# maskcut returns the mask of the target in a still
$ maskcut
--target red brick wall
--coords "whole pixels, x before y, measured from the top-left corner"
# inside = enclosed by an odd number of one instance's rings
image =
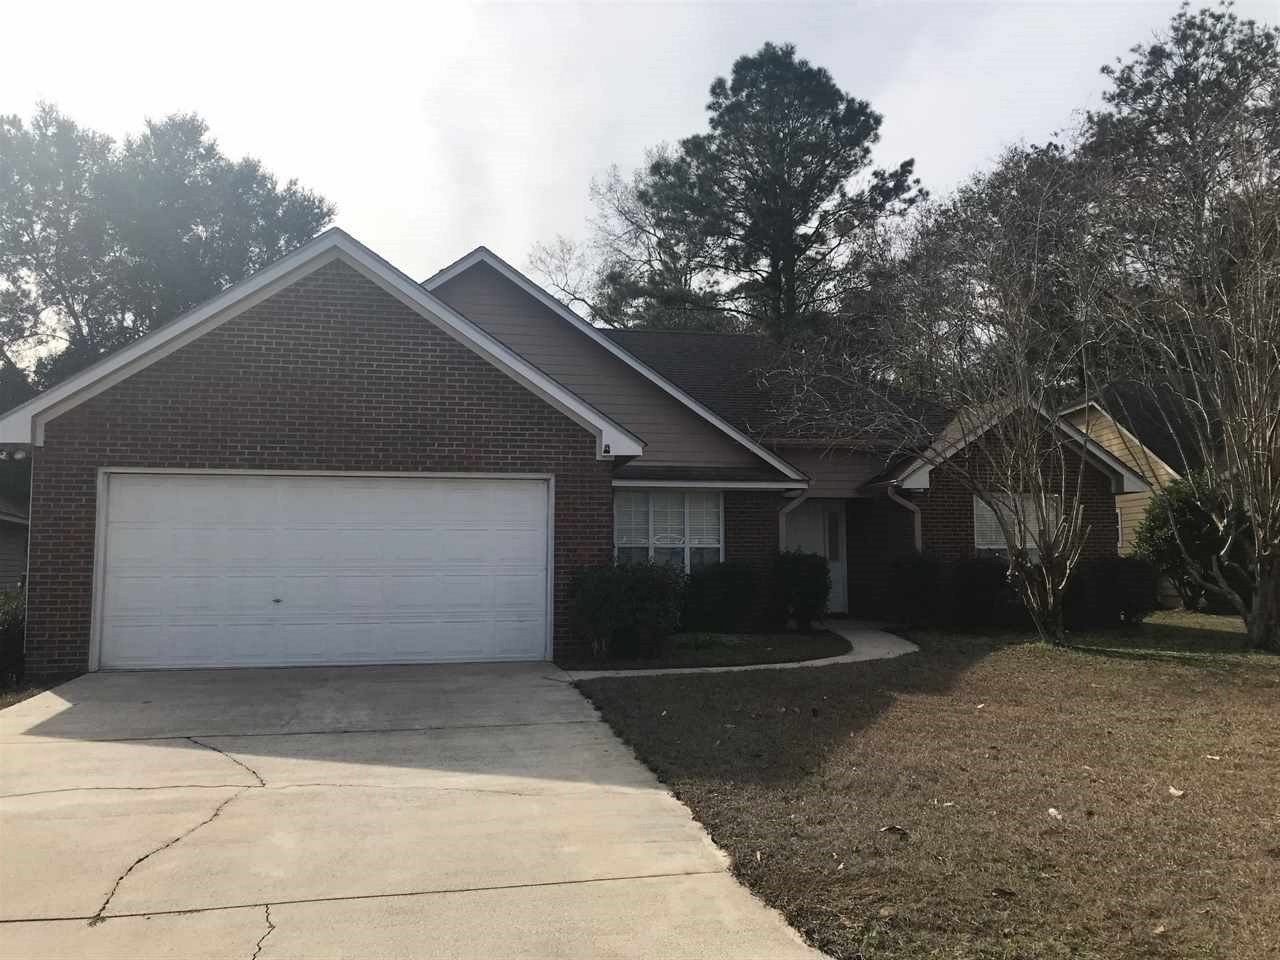
[[[975,557],[972,495],[953,471],[948,471],[945,464],[931,471],[931,488],[913,496],[921,510],[923,551],[947,562]],[[1113,556],[1117,555],[1118,523],[1110,478],[1091,463],[1086,463],[1080,498],[1089,530],[1082,557]],[[1067,453],[1068,490],[1073,490],[1080,460],[1074,453]]]
[[[763,572],[770,566],[772,558],[779,548],[779,512],[785,501],[777,491],[726,491],[724,495],[725,561],[745,562]]]
[[[333,262],[208,334],[47,424],[45,446],[34,450],[27,640],[28,671],[39,674],[87,666],[98,466],[366,471],[451,471],[555,474],[555,643],[558,653],[568,640],[567,586],[578,567],[608,560],[612,538],[610,463],[596,460],[593,436],[347,267]]]

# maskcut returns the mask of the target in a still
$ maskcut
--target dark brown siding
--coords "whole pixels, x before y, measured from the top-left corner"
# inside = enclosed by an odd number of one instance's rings
[[[551,473],[555,475],[555,646],[560,653],[568,641],[568,583],[578,568],[609,558],[612,522],[609,462],[596,461],[593,436],[343,264],[330,263],[233,320],[47,424],[45,445],[34,452],[31,565],[27,642],[29,671],[36,673],[83,669],[88,661],[97,468],[115,466],[209,469]]]
[[[739,467],[766,466],[755,455],[637,372],[485,263],[480,263],[457,275],[431,292],[607,415],[640,437],[645,443],[644,466],[669,465]]]

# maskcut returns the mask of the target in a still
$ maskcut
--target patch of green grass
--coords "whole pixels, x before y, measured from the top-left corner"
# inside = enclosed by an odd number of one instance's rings
[[[647,670],[680,667],[732,666],[803,661],[841,655],[851,649],[845,639],[830,631],[820,631],[812,633],[684,633],[673,635],[659,657],[647,659],[598,659],[580,658],[556,661],[565,669],[624,669]]]
[[[1016,637],[955,636],[935,632],[922,636],[922,653],[885,661],[782,671],[605,679],[578,684],[611,724],[732,855],[734,873],[824,952],[845,960],[1173,960],[1177,958],[1273,959],[1280,936],[1280,829],[1275,796],[1280,777],[1280,657],[1166,649],[1169,659],[1110,655],[1125,650],[1120,636],[1094,636],[1101,645],[1055,648]],[[1161,615],[1141,642],[1160,643],[1166,629],[1235,634],[1227,623]]]

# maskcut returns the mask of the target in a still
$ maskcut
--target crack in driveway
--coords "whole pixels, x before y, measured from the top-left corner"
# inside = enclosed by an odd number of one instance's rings
[[[253,776],[257,782],[256,785],[241,786],[236,792],[219,803],[210,816],[183,833],[136,859],[115,881],[109,893],[96,913],[89,921],[89,926],[94,926],[104,921],[105,912],[118,891],[121,884],[139,865],[153,856],[168,849],[216,819],[231,802],[250,790],[266,788],[266,783],[257,771],[228,753],[193,737],[185,737],[192,743],[220,754]]]
[[[422,726],[287,730],[206,732],[192,735],[178,734],[114,737],[88,737],[78,740],[83,743],[114,743],[155,742],[214,737],[232,739],[391,733],[428,733],[457,730],[480,730],[594,724],[604,724],[598,715],[594,717],[535,721],[486,722],[470,723],[445,723]],[[57,747],[59,741],[48,741],[47,746]],[[0,739],[0,745],[10,741]]]
[[[194,744],[211,750],[223,756],[252,775],[257,780],[258,787],[265,787],[266,784],[261,775],[254,769],[224,750],[202,741],[193,736],[188,736],[187,739]]]
[[[265,916],[265,920],[268,928],[258,940],[255,945],[254,952],[249,960],[257,960],[258,957],[266,940],[276,928],[271,916],[271,903],[264,904]]]
[[[0,801],[78,792],[142,792],[172,790],[225,789],[280,791],[301,788],[324,788],[476,793],[523,797],[555,796],[576,791],[570,790],[551,792],[522,791],[483,787],[445,786],[423,784],[327,781],[307,781],[294,783],[250,785],[239,783],[217,784],[168,784],[141,786],[133,785],[69,787],[2,795]],[[621,786],[605,788],[608,792],[628,792],[637,788]]]
[[[133,911],[107,914],[60,916],[35,916],[0,919],[0,927],[11,924],[48,923],[87,920],[93,925],[116,919],[212,913],[247,909],[359,901],[386,900],[434,896],[589,885],[675,878],[728,875],[728,868],[673,871],[500,884],[428,888],[398,891],[292,898],[268,901],[244,902],[206,906]]]
[[[221,801],[210,815],[204,820],[158,847],[137,858],[115,881],[109,893],[97,911],[89,920],[89,926],[95,926],[107,919],[104,915],[121,884],[139,865],[153,856],[171,847],[216,819],[230,803],[255,787],[243,787],[235,793]]]
[[[233,784],[169,784],[145,786],[126,785],[116,786],[99,786],[69,787],[19,793],[0,795],[0,801],[66,793],[81,792],[121,791],[129,792],[200,789],[232,789],[247,788],[245,784],[237,783]]]

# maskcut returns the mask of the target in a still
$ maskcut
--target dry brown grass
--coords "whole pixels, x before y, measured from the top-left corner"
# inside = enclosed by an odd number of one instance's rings
[[[1205,627],[1161,622],[1145,637],[1096,635],[1079,639],[1087,648],[1063,649],[933,634],[919,636],[925,652],[896,660],[808,670],[596,680],[581,685],[612,725],[691,808],[733,858],[735,874],[821,948],[840,958],[1035,958],[1227,958],[1247,960],[1280,957],[1280,658],[1186,653],[1192,638],[1168,652],[1142,649],[1172,640],[1161,631]]]

